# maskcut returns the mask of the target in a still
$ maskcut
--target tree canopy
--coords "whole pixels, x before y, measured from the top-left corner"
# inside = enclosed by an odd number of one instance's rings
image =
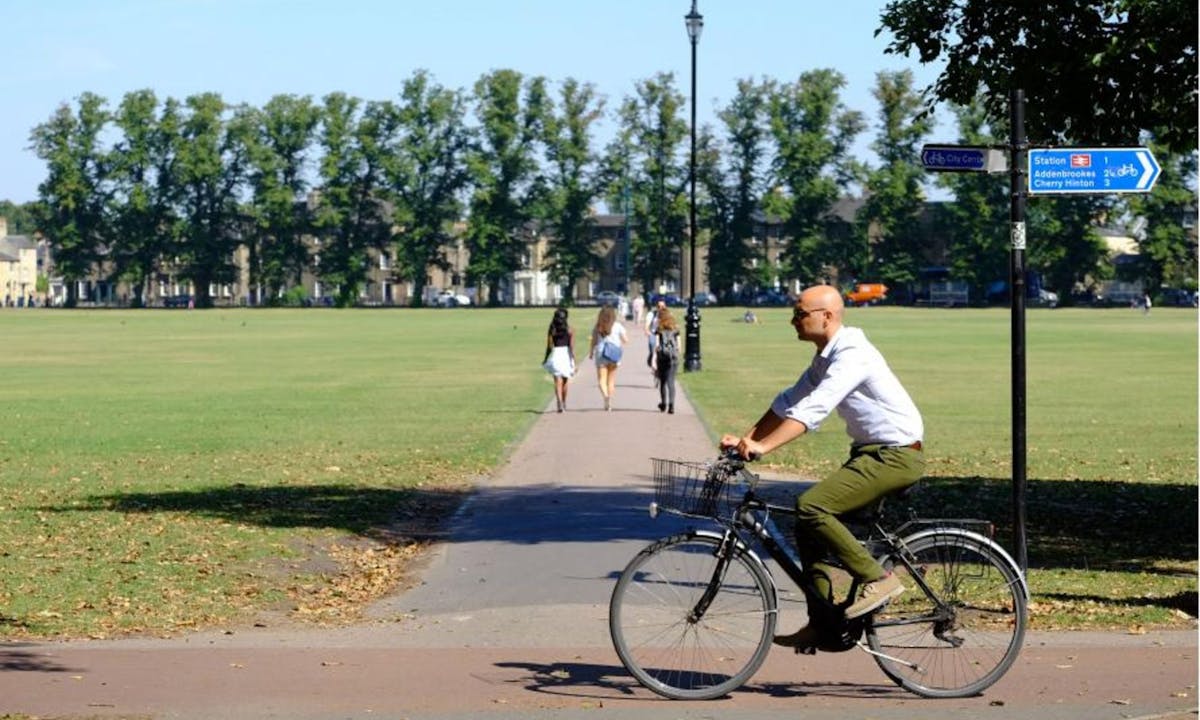
[[[929,90],[930,109],[938,100],[966,106],[981,95],[992,119],[1006,117],[1011,88],[1026,91],[1026,130],[1032,143],[1136,144],[1143,132],[1150,132],[1167,147],[1182,152],[1197,148],[1197,5],[1195,0],[1059,0],[1055,2],[996,3],[991,0],[894,0],[885,6],[876,35],[886,30],[894,36],[885,52],[906,55],[915,52],[922,64],[945,60],[945,68]]]

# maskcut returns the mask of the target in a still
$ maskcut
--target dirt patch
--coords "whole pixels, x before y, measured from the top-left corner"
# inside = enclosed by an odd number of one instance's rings
[[[448,522],[469,494],[466,489],[451,488],[441,491],[426,491],[397,509],[392,524],[372,530],[364,536],[340,538],[321,545],[306,541],[300,554],[303,560],[287,564],[286,573],[298,580],[288,588],[289,601],[283,606],[268,608],[255,624],[277,626],[284,624],[344,625],[360,621],[367,606],[380,598],[403,588],[417,576],[425,550],[448,532]]]

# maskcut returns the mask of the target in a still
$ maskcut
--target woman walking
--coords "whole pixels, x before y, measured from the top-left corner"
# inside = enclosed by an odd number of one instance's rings
[[[568,323],[568,311],[564,308],[560,308],[555,311],[547,333],[546,348],[543,364],[554,378],[558,413],[565,411],[569,379],[575,374],[574,332]]]
[[[659,311],[658,326],[653,338],[653,366],[658,385],[660,396],[659,410],[674,414],[676,376],[679,363],[679,332],[675,317],[664,307]]]
[[[616,373],[626,341],[626,331],[622,324],[616,320],[616,310],[610,306],[604,306],[600,311],[591,335],[591,343],[588,355],[596,364],[599,388],[604,399],[604,409],[611,412],[616,383]]]

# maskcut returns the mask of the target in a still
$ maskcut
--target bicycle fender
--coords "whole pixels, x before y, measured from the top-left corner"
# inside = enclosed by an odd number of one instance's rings
[[[928,537],[937,536],[943,537],[947,536],[958,537],[986,546],[1002,558],[1013,570],[1020,582],[1021,590],[1026,602],[1030,602],[1030,593],[1025,575],[1011,556],[1003,547],[991,539],[974,531],[952,527],[942,527],[925,529],[904,537],[900,541],[902,546]]]
[[[772,606],[777,612],[779,607],[778,584],[770,569],[756,552],[739,538],[735,537],[736,546],[740,550],[760,568],[771,581]],[[686,533],[690,536],[704,536],[719,541],[723,540],[724,535],[718,532],[699,529],[694,529]]]

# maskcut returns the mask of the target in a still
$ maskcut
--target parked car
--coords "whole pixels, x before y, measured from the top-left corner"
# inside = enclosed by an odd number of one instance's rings
[[[777,306],[788,306],[792,304],[791,300],[788,295],[777,290],[766,290],[756,294],[753,299],[753,305],[762,307]]]
[[[854,289],[845,293],[846,304],[853,306],[869,305],[877,303],[886,299],[888,290],[887,286],[881,283],[858,283]]]
[[[446,308],[471,306],[472,302],[469,296],[449,290],[445,290],[438,294],[435,300],[436,307]]]
[[[1054,308],[1058,306],[1060,299],[1058,294],[1045,288],[1039,275],[1029,272],[1026,281],[1026,305],[1030,307],[1043,307]],[[1011,303],[1008,280],[997,280],[988,284],[985,290],[985,301],[989,304],[1000,304],[1007,305]]]
[[[1162,290],[1161,304],[1165,306],[1186,307],[1197,307],[1197,292],[1188,290],[1167,288]]]
[[[604,306],[619,307],[622,300],[621,295],[614,291],[606,290],[597,293],[595,297],[597,305]]]
[[[697,306],[705,306],[717,304],[717,297],[714,293],[703,291],[695,294],[695,302]]]
[[[1057,293],[1041,288],[1038,291],[1037,305],[1050,308],[1056,308],[1059,303],[1059,297]]]
[[[186,308],[190,306],[192,302],[192,296],[184,294],[164,297],[162,301],[164,308]]]
[[[660,300],[670,307],[681,307],[686,306],[687,302],[678,295],[674,293],[669,293],[665,294],[656,294],[651,297],[651,305],[656,305]]]

